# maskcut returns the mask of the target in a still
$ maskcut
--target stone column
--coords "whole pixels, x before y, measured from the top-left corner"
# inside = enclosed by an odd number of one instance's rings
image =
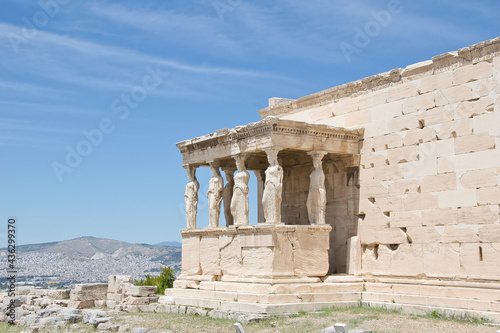
[[[224,171],[226,179],[226,184],[223,191],[223,200],[224,214],[226,222],[226,226],[233,225],[233,216],[231,213],[231,203],[233,195],[234,179],[234,173],[236,169],[233,167],[222,168],[223,172]]]
[[[325,177],[322,165],[322,160],[326,153],[325,151],[313,151],[308,153],[312,158],[314,168],[310,175],[310,182],[309,191],[306,204],[310,224],[325,224],[326,196],[325,181]]]
[[[196,167],[189,165],[183,166],[186,170],[189,181],[185,188],[185,196],[184,194],[185,201],[186,215],[187,229],[196,229],[196,221],[198,198],[198,194],[199,184],[196,178]]]
[[[254,173],[257,179],[257,197],[258,223],[264,223],[265,221],[262,203],[263,191],[264,190],[265,172],[262,170],[255,170]]]
[[[207,193],[209,213],[209,227],[219,227],[219,222],[220,212],[222,199],[223,189],[223,178],[222,178],[219,170],[218,163],[211,161],[213,162],[209,162],[213,175],[209,182],[209,188]]]
[[[281,223],[281,212],[282,192],[283,170],[279,164],[277,156],[279,151],[278,148],[265,149],[268,158],[269,166],[265,172],[265,182],[262,200],[263,210],[265,222],[274,224]]]
[[[241,154],[233,157],[235,159],[238,170],[237,174],[234,178],[234,184],[233,195],[231,203],[231,212],[234,219],[234,225],[236,226],[249,225],[249,199],[248,195],[249,191],[248,184],[250,176],[247,170],[245,165],[246,155]]]

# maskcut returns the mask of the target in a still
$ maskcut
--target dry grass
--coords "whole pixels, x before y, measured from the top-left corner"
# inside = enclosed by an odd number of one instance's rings
[[[396,312],[381,309],[356,307],[347,309],[331,308],[314,313],[301,313],[297,316],[289,318],[275,318],[243,325],[246,332],[251,333],[258,332],[262,333],[289,332],[319,332],[323,329],[338,322],[347,323],[349,328],[358,328],[369,329],[376,333],[419,333],[423,332],[456,333],[464,332],[491,333],[496,332],[500,328],[484,321],[467,318],[444,318],[436,313],[425,316],[407,315]],[[234,321],[208,318],[199,316],[158,313],[122,313],[114,317],[113,322],[122,325],[127,325],[131,328],[136,327],[147,327],[149,333],[172,332],[178,333],[205,332],[235,332],[233,327]],[[83,330],[63,330],[45,329],[40,332],[66,332],[70,331],[81,332],[96,332],[85,325],[80,324]],[[18,327],[11,327],[4,323],[0,323],[0,332],[13,333],[19,333],[22,329]]]

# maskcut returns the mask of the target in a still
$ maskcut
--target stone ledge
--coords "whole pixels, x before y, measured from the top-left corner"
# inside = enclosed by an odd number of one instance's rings
[[[325,105],[339,99],[361,95],[369,91],[374,91],[383,89],[400,83],[404,80],[408,81],[424,76],[428,76],[470,64],[474,64],[481,61],[488,61],[500,54],[500,37],[486,41],[455,51],[435,56],[430,60],[410,65],[403,69],[398,68],[387,72],[375,75],[328,89],[294,100],[284,102],[274,106],[265,108],[258,111],[261,117],[290,115],[309,108]]]

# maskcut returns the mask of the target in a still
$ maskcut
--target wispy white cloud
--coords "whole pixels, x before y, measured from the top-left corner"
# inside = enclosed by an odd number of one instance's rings
[[[16,100],[0,100],[0,105],[2,105],[2,114],[10,113],[22,116],[28,114],[32,115],[55,114],[65,114],[73,116],[78,115],[84,116],[103,115],[110,110],[98,111],[100,110],[87,109],[71,104],[63,105],[40,103],[33,103]]]
[[[30,46],[38,50],[38,52],[22,52],[15,58],[10,57],[10,67],[19,66],[21,62],[26,66],[26,70],[57,81],[70,83],[94,88],[112,90],[122,90],[130,86],[130,84],[147,65],[154,66],[159,63],[165,70],[179,71],[189,73],[219,76],[228,76],[281,79],[273,74],[260,71],[205,65],[193,65],[164,58],[117,46],[106,45],[43,31],[39,31],[36,37],[30,41]],[[10,49],[9,41],[5,36],[10,32],[17,31],[19,27],[4,23],[0,23],[0,33],[3,37],[0,41],[3,50],[0,54],[6,54]]]

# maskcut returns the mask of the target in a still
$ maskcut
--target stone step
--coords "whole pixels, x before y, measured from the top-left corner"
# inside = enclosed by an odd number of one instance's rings
[[[231,292],[269,294],[273,293],[284,294],[302,293],[325,292],[356,291],[363,291],[363,282],[346,283],[316,283],[298,284],[294,283],[278,284],[272,284],[228,282],[223,282],[219,281],[215,282],[200,282],[199,287],[200,290],[223,291]]]
[[[434,296],[441,297],[465,299],[476,299],[493,301],[500,300],[500,290],[480,288],[478,287],[463,287],[422,285],[402,284],[388,283],[373,283],[367,282],[364,289],[368,292],[395,294],[405,294],[425,296],[436,297]]]
[[[361,291],[348,292],[350,291],[340,292],[306,293],[284,294],[257,294],[229,292],[211,291],[192,289],[171,289],[169,295],[174,298],[182,300],[189,298],[204,300],[229,301],[262,304],[295,303],[318,302],[345,301],[359,301],[361,298]]]
[[[289,313],[296,313],[300,311],[316,311],[333,306],[340,307],[350,307],[359,305],[359,300],[337,300],[296,303],[286,303],[266,304],[216,300],[211,300],[185,297],[181,298],[174,297],[173,300],[176,305],[197,307],[208,310],[211,309],[216,309],[226,311],[248,313],[264,313],[268,314]]]
[[[372,302],[380,302],[396,304],[412,304],[416,305],[458,309],[482,311],[496,312],[500,312],[500,301],[490,301],[442,297],[432,296],[423,296],[407,294],[389,294],[383,293],[363,292],[363,301]]]

